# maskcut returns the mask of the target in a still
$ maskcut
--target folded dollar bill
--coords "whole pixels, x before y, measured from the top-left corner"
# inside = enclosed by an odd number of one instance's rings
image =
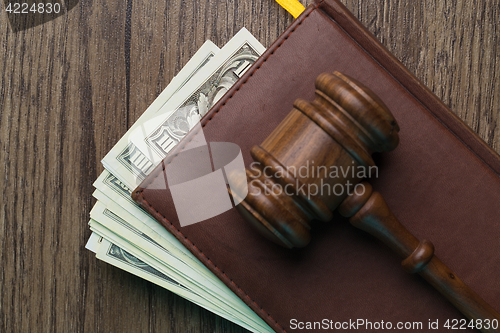
[[[96,189],[93,196],[98,200],[91,212],[90,227],[93,232],[86,247],[96,253],[97,258],[163,287],[192,302],[253,332],[272,332],[272,329],[179,242],[131,199],[130,193],[147,175],[231,87],[258,58],[266,49],[243,27],[221,50],[209,40],[203,45],[136,122],[102,160],[105,169],[94,183]]]

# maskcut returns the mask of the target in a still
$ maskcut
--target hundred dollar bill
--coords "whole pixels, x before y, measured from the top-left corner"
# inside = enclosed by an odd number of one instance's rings
[[[127,138],[128,134],[136,128],[140,123],[145,121],[150,118],[178,91],[202,68],[207,65],[210,61],[220,50],[214,43],[209,40],[207,40],[198,50],[181,70],[170,82],[167,86],[131,127],[121,139],[123,140]]]
[[[107,171],[105,169],[95,183],[96,189],[93,195],[97,199],[99,203],[105,205],[106,209],[110,209],[116,216],[140,231],[137,235],[145,235],[156,242],[169,251],[169,255],[175,256],[179,261],[176,266],[182,271],[188,270],[188,274],[194,275],[189,271],[193,270],[204,276],[205,281],[210,281],[211,283],[204,283],[203,289],[210,288],[220,297],[224,299],[229,298],[235,303],[240,303],[240,312],[246,313],[259,323],[260,319],[216,277],[171,234],[165,229],[154,219],[137,205],[130,197],[130,190],[119,180]],[[119,230],[109,223],[103,222],[105,226],[120,234]],[[189,268],[180,268],[179,265],[188,264]],[[159,254],[163,257],[167,254]],[[267,328],[263,327],[264,332]]]
[[[96,189],[93,195],[96,199],[102,201],[106,206],[110,199],[122,209],[133,215],[134,218],[139,220],[143,224],[157,233],[162,237],[164,241],[169,243],[168,248],[175,247],[176,253],[180,253],[193,259],[195,265],[202,265],[180,242],[153,218],[131,199],[131,189],[129,188],[115,176],[106,170],[105,169],[93,184]],[[140,225],[135,225],[138,229],[142,229]],[[135,221],[128,221],[132,223]]]
[[[186,291],[193,295],[197,295],[192,290],[152,267],[132,254],[123,249],[119,246],[112,243],[99,234],[93,232],[86,245],[86,248],[96,253],[96,257],[101,260],[123,269],[136,275],[140,276],[142,274],[137,274],[138,270],[145,271],[150,274],[159,278],[163,281],[168,283],[167,287],[163,284],[159,284],[168,289],[186,298],[192,296],[185,293]],[[171,285],[181,290],[172,290]],[[124,262],[125,266],[120,264]],[[146,278],[145,279],[150,280],[150,278]]]
[[[89,223],[92,230],[105,234],[109,240],[116,240],[116,246],[121,244],[125,250],[141,259],[146,258],[145,262],[155,269],[171,278],[176,277],[186,285],[193,285],[198,294],[212,300],[211,306],[217,306],[228,313],[234,312],[234,318],[230,320],[255,332],[272,332],[269,326],[254,313],[170,234],[130,199],[130,192],[179,141],[243,74],[265,50],[246,29],[242,29],[219,53],[211,58],[207,66],[202,66],[183,87],[174,90],[175,94],[153,104],[106,156],[102,161],[106,169],[112,172],[104,171],[96,182],[96,196],[106,209],[124,222],[133,224],[137,231],[134,235],[126,232],[131,230],[112,222],[101,214]],[[163,259],[164,254],[151,248],[143,249],[149,238],[159,242],[162,246],[178,262],[172,267],[166,265]],[[141,146],[143,142],[148,142],[149,146]],[[152,152],[153,147],[156,142],[156,151]]]
[[[178,240],[160,226],[157,232],[148,225],[143,224],[134,216],[122,208],[104,195],[99,190],[95,190],[94,195],[98,200],[91,213],[91,217],[119,236],[128,240],[129,242],[135,239],[134,244],[142,249],[150,249],[151,253],[160,260],[173,267],[178,271],[185,275],[190,279],[195,279],[203,284],[204,288],[209,288],[215,292],[219,297],[223,298],[237,306],[240,300],[195,257],[188,251],[184,247],[184,252],[177,249],[172,243]],[[152,242],[155,246],[149,247]],[[109,220],[110,217],[113,221]]]
[[[253,312],[238,298],[229,290],[220,290],[219,287],[228,288],[224,285],[218,285],[219,280],[210,278],[196,271],[191,267],[186,265],[173,255],[169,250],[164,248],[153,239],[148,236],[128,223],[132,219],[129,215],[126,221],[99,201],[98,201],[91,212],[91,219],[89,223],[91,230],[97,233],[136,256],[158,270],[164,273],[175,280],[187,286],[198,294],[202,296],[213,305],[222,309],[254,327],[259,327],[260,331],[270,330],[266,323]]]
[[[96,252],[96,257],[105,262],[135,275],[162,287],[212,312],[218,315],[234,322],[248,329],[252,329],[251,326],[243,322],[236,317],[214,306],[185,286],[158,270],[154,268],[142,260],[113,243],[94,233],[93,233],[89,239],[86,247]]]
[[[118,178],[131,189],[135,189],[141,182],[167,154],[199,121],[209,110],[263,53],[265,49],[244,27],[210,60],[210,64],[202,68],[192,77],[190,81],[165,103],[153,118],[139,122],[130,135],[120,140],[102,160],[104,167]]]
[[[87,242],[85,248],[95,253],[96,255],[102,240],[102,236],[99,235],[93,232],[92,233]]]

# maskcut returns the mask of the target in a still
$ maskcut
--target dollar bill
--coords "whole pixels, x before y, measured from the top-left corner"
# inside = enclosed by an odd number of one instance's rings
[[[203,289],[200,293],[206,292],[208,288],[212,288],[217,295],[222,298],[229,297],[233,299],[233,305],[227,304],[227,311],[236,308],[234,303],[240,303],[240,311],[245,313],[259,322],[261,320],[216,277],[171,234],[167,231],[133,201],[130,196],[130,190],[121,181],[105,170],[95,183],[96,189],[93,196],[98,199],[98,203],[97,207],[106,208],[112,212],[112,217],[122,219],[122,226],[125,222],[130,225],[126,227],[136,229],[136,235],[141,236],[148,241],[152,239],[170,252],[156,255],[161,258],[168,256],[173,256],[179,261],[175,265],[179,270],[196,279],[202,281],[204,280]],[[112,229],[114,233],[120,234],[120,230],[104,220],[103,224],[108,228]],[[197,277],[192,271],[193,270],[205,276],[203,278]],[[222,301],[218,306],[224,308],[228,301]],[[260,327],[260,332],[265,332],[267,327]],[[131,240],[131,236],[123,235],[122,237]],[[253,327],[264,326],[266,324],[257,325],[252,323]],[[181,268],[181,265],[187,265],[187,268]],[[92,217],[100,219],[93,214]],[[211,302],[207,308],[210,309]],[[156,250],[163,250],[157,247]],[[127,268],[127,266],[122,266],[122,268]],[[215,284],[217,287],[210,286]],[[212,281],[208,284],[206,281]]]
[[[174,236],[167,231],[153,218],[132,200],[131,195],[131,189],[129,188],[115,176],[106,170],[105,169],[94,183],[96,190],[93,195],[96,199],[102,201],[105,205],[110,201],[112,201],[118,205],[121,211],[123,209],[132,215],[134,219],[131,223],[138,219],[141,225],[142,224],[158,233],[165,241],[169,243],[168,247],[175,247],[177,251],[176,253],[181,253],[195,260],[197,260]],[[135,225],[139,229],[143,228],[139,225]]]
[[[123,140],[127,138],[129,134],[143,122],[147,121],[149,119],[177,92],[188,83],[191,78],[210,62],[210,61],[220,50],[214,43],[209,40],[207,40],[186,64],[181,70],[170,82],[167,86],[131,127],[121,139]]]
[[[219,50],[211,42],[205,43],[185,67],[107,155],[102,162],[106,169],[94,183],[96,190],[93,195],[99,200],[92,212],[89,224],[92,230],[106,238],[106,246],[96,245],[97,236],[92,236],[87,245],[98,254],[98,258],[153,282],[174,281],[203,299],[205,303],[195,299],[194,302],[254,332],[272,332],[268,325],[252,311],[174,237],[137,205],[130,197],[130,193],[165,156],[230,88],[256,60],[266,50],[246,29],[242,29],[223,49]],[[146,270],[125,261],[133,257],[142,263]]]
[[[98,259],[153,283],[166,289],[222,317],[234,322],[247,329],[255,331],[251,326],[242,321],[237,317],[225,311],[222,311],[188,288],[160,271],[151,266],[139,258],[101,236],[93,232],[86,246],[88,249],[95,250]]]
[[[209,65],[202,68],[192,77],[188,84],[183,87],[164,104],[154,117],[137,123],[136,127],[125,137],[120,140],[102,160],[103,166],[131,189],[135,189],[154,168],[167,154],[209,110],[263,53],[265,49],[244,27],[211,59]]]
[[[255,327],[260,327],[261,331],[265,330],[267,325],[253,312],[233,293],[210,272],[206,275],[200,273],[180,260],[156,241],[158,237],[152,238],[132,226],[129,222],[132,218],[128,215],[126,221],[99,201],[94,207],[91,213],[91,220],[89,224],[91,229],[136,256],[140,258],[156,269],[187,286],[209,301],[213,306],[233,314],[237,314],[237,318],[244,322],[250,323]],[[117,208],[111,205],[112,210]]]
[[[205,280],[211,282],[205,284],[206,289],[210,287],[222,298],[230,299],[233,304],[239,304],[241,309],[245,309],[247,306],[242,304],[240,299],[235,296],[227,287],[172,235],[155,220],[138,206],[130,200],[129,191],[125,186],[111,174],[105,171],[100,178],[103,181],[99,184],[108,184],[102,191],[98,188],[95,190],[93,195],[98,201],[97,207],[105,208],[112,211],[117,216],[128,224],[128,229],[133,228],[138,231],[136,234],[152,239],[164,249],[168,249],[168,255],[173,257],[178,261],[177,265],[186,264],[189,272],[194,271],[201,275]],[[120,234],[119,225],[111,229],[116,233]],[[159,253],[158,257],[164,257],[166,254]],[[128,210],[124,208],[124,204],[128,206]],[[110,228],[110,224],[106,223],[106,227]]]
[[[93,232],[92,232],[86,244],[85,248],[95,253],[96,255],[102,240],[102,236],[99,235]]]

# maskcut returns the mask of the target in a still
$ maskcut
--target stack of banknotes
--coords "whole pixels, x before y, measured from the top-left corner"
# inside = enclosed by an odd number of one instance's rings
[[[243,27],[221,50],[209,40],[205,43],[136,122],[102,160],[105,169],[94,184],[96,189],[93,195],[97,200],[90,214],[89,225],[92,233],[86,247],[96,253],[97,258],[167,289],[210,311],[235,323],[253,332],[272,332],[271,328],[194,256],[172,235],[133,201],[130,194],[167,154],[210,109],[266,49]],[[155,150],[148,149],[154,143]]]

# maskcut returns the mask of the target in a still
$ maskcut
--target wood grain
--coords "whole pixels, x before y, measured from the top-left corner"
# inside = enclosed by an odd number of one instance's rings
[[[244,26],[268,47],[292,21],[292,17],[272,1],[154,1],[132,0],[122,1],[82,0],[67,14],[32,28],[14,32],[3,6],[0,16],[0,175],[2,197],[0,213],[0,332],[240,332],[244,330],[160,288],[99,261],[83,247],[90,233],[86,224],[93,201],[91,184],[102,170],[100,160],[162,90],[207,38],[222,47],[239,28]],[[364,1],[344,0],[345,4],[383,43],[398,58],[496,151],[500,152],[500,49],[499,37],[500,5],[499,0],[453,1]]]

